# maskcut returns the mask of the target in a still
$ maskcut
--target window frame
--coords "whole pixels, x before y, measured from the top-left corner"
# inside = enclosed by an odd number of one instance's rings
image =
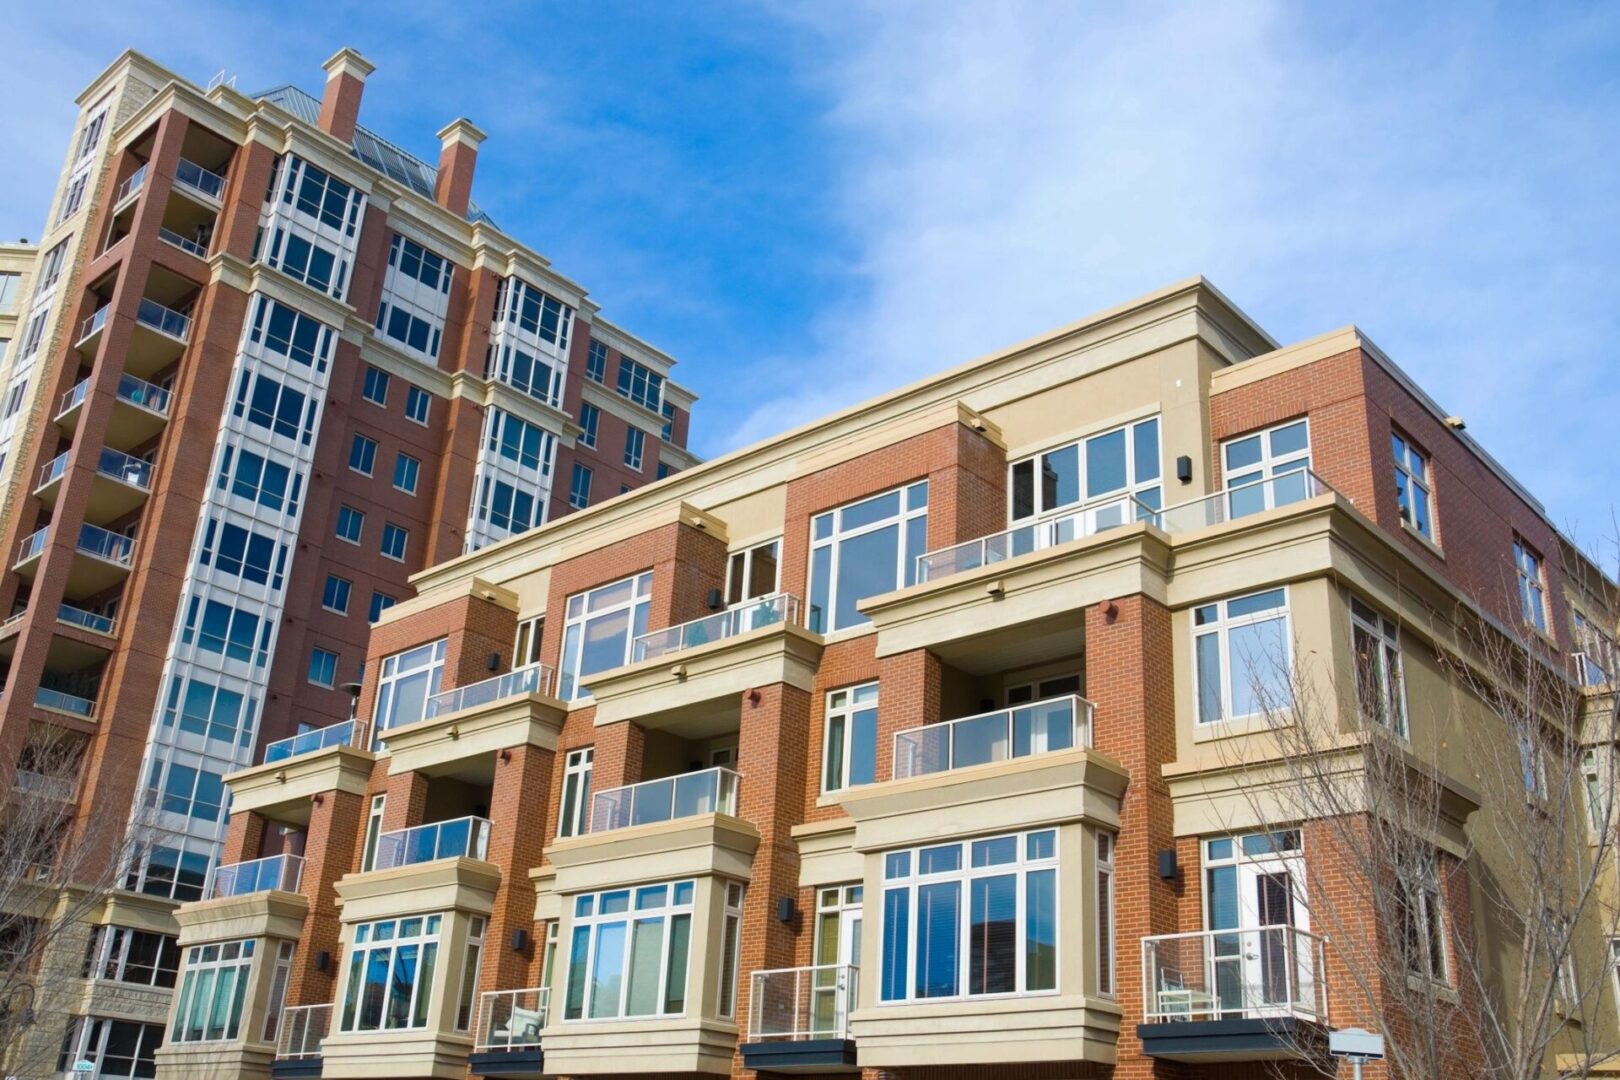
[[[348,616],[351,604],[353,583],[349,580],[333,574],[328,574],[324,582],[321,604],[323,610],[342,616]]]
[[[432,977],[439,973],[438,954],[445,937],[444,913],[434,912],[359,923],[352,928],[348,946],[338,1030],[343,1034],[396,1031],[418,1031],[427,1029],[434,988],[431,979],[423,979],[424,969],[429,969]],[[377,1003],[377,1019],[373,1024],[365,1021],[366,1004],[364,991],[374,954],[386,955],[383,971],[384,998]],[[411,965],[410,992],[405,1004],[406,1023],[388,1024],[390,990],[400,983],[395,973],[406,963]],[[401,951],[414,947],[416,951],[410,961],[401,961]],[[417,924],[416,932],[406,936],[404,931],[412,923]]]
[[[357,432],[352,437],[348,463],[348,470],[369,478],[373,477],[378,447],[377,441]]]
[[[1098,994],[1112,999],[1117,993],[1117,951],[1113,937],[1116,926],[1115,878],[1115,855],[1117,848],[1117,836],[1111,832],[1097,830],[1092,833],[1094,848],[1094,868],[1097,957],[1096,977]]]
[[[1408,705],[1404,672],[1404,651],[1401,644],[1398,624],[1351,593],[1349,601],[1352,635],[1352,660],[1355,670],[1357,702],[1363,720],[1374,723],[1403,739],[1409,738]],[[1358,641],[1359,635],[1367,635],[1376,649],[1375,668],[1365,662]],[[1376,676],[1377,686],[1365,686],[1362,680],[1370,672]],[[1377,715],[1369,714],[1370,694],[1376,694]]]
[[[173,1016],[166,1041],[176,1043],[201,1043],[233,1041],[238,1038],[244,1018],[246,993],[256,958],[256,938],[192,945],[185,950]],[[225,1002],[225,1018],[216,1035],[213,1020],[218,1014],[222,996]],[[203,1026],[195,1028],[190,1023],[200,1019]],[[199,1014],[197,1010],[205,1002],[208,1006]]]
[[[1513,560],[1515,568],[1521,620],[1543,636],[1547,636],[1549,624],[1548,586],[1544,557],[1516,531],[1513,537]]]
[[[421,460],[403,451],[397,451],[394,465],[392,485],[394,489],[411,496],[416,496],[419,485]],[[409,483],[401,484],[401,474],[402,470],[407,474],[405,478]]]
[[[363,378],[362,391],[362,399],[380,407],[386,408],[392,378],[389,373],[372,365],[366,365]],[[375,387],[376,395],[372,394]]]
[[[423,427],[429,427],[431,420],[432,394],[413,384],[408,384],[405,412],[406,419]]]
[[[365,512],[346,504],[340,504],[334,523],[334,534],[336,539],[357,546],[362,544],[366,517]],[[345,521],[350,521],[356,523],[353,536],[346,535],[343,529]]]
[[[1162,511],[1164,500],[1163,423],[1161,414],[1154,414],[1086,434],[1009,462],[1007,466],[1007,522],[1009,527],[1036,521],[1092,504],[1130,497]],[[1091,444],[1118,433],[1123,433],[1125,452],[1124,466],[1126,478],[1124,486],[1093,494],[1087,491]],[[1071,449],[1075,451],[1077,500],[1045,505],[1045,487],[1038,475],[1048,457],[1065,453]],[[1139,430],[1153,425],[1153,441],[1156,458],[1155,473],[1150,477],[1140,478],[1137,458]],[[1030,471],[1031,513],[1017,515],[1016,490],[1019,470],[1027,465]],[[1155,490],[1157,494],[1152,500],[1143,497]],[[1128,519],[1138,517],[1133,511]]]
[[[581,700],[590,696],[580,685],[583,679],[609,668],[594,669],[589,673],[582,671],[586,628],[593,620],[611,617],[623,612],[628,615],[623,658],[614,668],[632,663],[634,638],[647,632],[652,598],[653,571],[649,569],[569,595],[564,604],[565,615],[557,675],[559,699],[567,701]],[[627,585],[629,589],[628,598],[597,608],[592,607],[593,599]],[[578,643],[571,659],[571,637]]]
[[[427,701],[441,691],[446,663],[448,638],[439,638],[383,657],[380,665],[372,721],[374,746],[379,743],[384,732],[425,719]],[[421,697],[423,714],[402,722],[387,714],[398,706],[400,686],[420,677],[425,678],[425,688]]]
[[[1432,457],[1396,427],[1392,432],[1392,455],[1394,464],[1397,505],[1403,524],[1431,543],[1437,543],[1435,534],[1436,508],[1433,492]],[[1415,500],[1411,493],[1414,488],[1421,494],[1421,500]]]
[[[686,1016],[691,1005],[692,944],[698,913],[696,902],[697,886],[695,879],[676,879],[576,895],[573,900],[568,970],[563,983],[562,1024],[609,1023]],[[628,1013],[633,986],[637,925],[656,921],[661,925],[654,1012]],[[595,971],[604,929],[623,925],[617,985],[618,997],[613,1012],[597,1011]],[[669,1008],[675,934],[670,932],[677,919],[686,919],[685,956],[680,966],[681,994],[679,1010]],[[664,903],[643,905],[643,897],[663,889]],[[610,900],[623,896],[625,908],[604,912]],[[577,1005],[573,999],[577,973],[580,993]],[[712,887],[723,887],[725,879],[712,879]],[[583,956],[579,945],[584,934]]]
[[[385,521],[378,549],[384,558],[403,563],[407,558],[410,530],[391,521]]]
[[[642,471],[645,457],[646,433],[634,425],[626,425],[626,439],[624,453],[624,463],[626,467],[638,473]]]
[[[560,839],[583,835],[587,830],[590,818],[591,789],[594,764],[594,745],[568,751],[565,758],[556,837]]]
[[[877,765],[879,745],[879,722],[880,682],[873,680],[826,693],[821,750],[820,793],[830,795],[877,782]],[[856,783],[851,776],[851,767],[855,752],[855,732],[858,716],[870,712],[872,777]],[[832,759],[835,725],[840,732],[836,783],[832,783],[835,763]]]
[[[573,463],[568,501],[570,507],[581,510],[587,508],[589,503],[593,474],[591,469],[578,461]]]
[[[334,689],[336,685],[337,670],[340,659],[339,654],[318,646],[312,646],[306,678],[308,684],[327,689]],[[317,677],[321,672],[325,672],[325,679]]]
[[[1287,584],[1230,596],[1195,605],[1189,612],[1192,640],[1193,705],[1195,729],[1206,729],[1218,724],[1240,723],[1264,715],[1264,711],[1241,714],[1233,713],[1234,689],[1233,653],[1230,643],[1230,631],[1281,619],[1286,670],[1289,674],[1288,690],[1290,703],[1292,699],[1292,671],[1294,646],[1292,632],[1291,597]],[[1199,642],[1207,636],[1217,637],[1222,714],[1213,718],[1205,718],[1204,713]],[[1280,606],[1264,608],[1245,615],[1232,616],[1227,613],[1231,603],[1263,597],[1274,592],[1281,595]],[[1217,612],[1214,622],[1198,623],[1198,612],[1215,607]]]
[[[916,579],[916,556],[926,552],[929,503],[929,480],[925,477],[868,495],[864,495],[811,515],[809,523],[809,555],[806,568],[806,627],[815,632],[826,634],[870,625],[870,619],[856,612],[856,621],[840,626],[836,620],[842,593],[839,587],[842,565],[842,547],[846,542],[879,532],[892,526],[896,528],[896,582],[883,592],[910,586]],[[891,496],[897,497],[896,513],[844,530],[842,524],[845,514]],[[819,578],[816,568],[819,552],[827,551],[827,602],[819,627],[815,600]],[[921,529],[921,550],[912,554],[913,529]],[[921,490],[921,505],[911,506],[911,493]],[[817,538],[817,531],[823,521],[829,522],[825,536]],[[855,597],[855,603],[866,597]]]
[[[782,564],[781,553],[783,538],[779,536],[728,552],[724,598],[728,608],[764,597],[775,595],[781,591]],[[756,560],[768,550],[774,562],[773,579],[770,588],[762,592],[753,591],[753,582]]]

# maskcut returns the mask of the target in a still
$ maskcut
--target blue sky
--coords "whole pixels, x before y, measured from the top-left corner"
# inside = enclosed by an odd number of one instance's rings
[[[11,104],[0,130],[0,236],[37,236],[80,88],[130,44],[197,81],[225,68],[245,91],[290,81],[319,92],[322,59],[349,43],[376,62],[361,121],[432,161],[442,124],[465,114],[488,131],[474,194],[499,222],[589,289],[606,316],[676,355],[678,377],[700,394],[693,447],[709,456],[1197,272],[1205,274],[1283,343],[1356,322],[1544,501],[1554,519],[1592,548],[1611,534],[1620,480],[1620,209],[1620,6],[1405,5],[948,3],[461,3],[439,7],[297,2],[246,7],[174,1],[13,6],[0,98]]]

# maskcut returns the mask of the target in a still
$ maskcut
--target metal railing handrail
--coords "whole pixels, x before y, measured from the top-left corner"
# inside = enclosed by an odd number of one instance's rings
[[[111,304],[100,307],[81,322],[78,335],[75,339],[75,346],[81,344],[104,327],[111,312]]]
[[[19,545],[19,552],[15,563],[20,564],[36,557],[43,552],[46,543],[49,526],[48,525],[38,529],[24,538]]]
[[[542,664],[531,664],[485,680],[444,691],[429,698],[424,711],[424,719],[430,719],[469,708],[480,706],[523,695],[535,693],[550,695],[554,693],[552,668]]]
[[[144,185],[148,169],[148,163],[143,163],[122,182],[115,191],[113,202],[115,206],[121,204],[125,199],[139,191]]]
[[[116,397],[130,404],[162,416],[167,416],[171,399],[170,391],[132,375],[122,374],[115,392]]]
[[[330,1030],[330,1020],[333,1008],[332,1002],[284,1007],[278,1022],[275,1056],[277,1060],[297,1060],[320,1056],[322,1042]]]
[[[1003,561],[1017,556],[1086,538],[1140,520],[1155,521],[1159,511],[1129,493],[1119,493],[1074,506],[1063,508],[985,536],[929,551],[917,556],[916,579],[919,584]]]
[[[735,815],[741,775],[724,765],[593,792],[587,832],[595,833],[712,813]]]
[[[486,855],[490,826],[489,819],[468,815],[459,818],[380,833],[374,865],[377,870],[460,857],[483,859]]]
[[[1310,468],[1299,468],[1222,489],[1207,495],[1166,507],[1155,514],[1155,522],[1166,532],[1181,532],[1214,525],[1306,500],[1335,490]],[[1260,500],[1255,506],[1240,506],[1238,499],[1249,501],[1256,497]]]
[[[67,461],[70,451],[63,451],[42,466],[39,480],[36,486],[36,490],[43,488],[61,478],[66,471]]]
[[[86,554],[109,561],[121,566],[128,566],[131,562],[134,542],[131,538],[85,522],[81,527],[76,549]]]
[[[100,452],[97,464],[98,473],[145,490],[150,490],[152,469],[151,463],[110,447],[103,447]]]
[[[73,386],[67,391],[63,393],[59,406],[57,415],[61,416],[82,403],[87,396],[90,380],[86,378]]]
[[[1142,937],[1144,1022],[1155,1022],[1291,1016],[1323,1023],[1328,1019],[1324,937],[1296,926],[1276,923],[1268,926],[1195,931]]]
[[[859,964],[828,964],[753,971],[751,977],[748,1037],[751,1041],[778,1039],[793,1041],[813,1039],[849,1039],[850,1015],[858,1005]],[[817,997],[831,995],[831,1022],[823,1024],[817,1016]],[[790,976],[793,988],[784,1008],[782,994],[771,992],[771,984],[784,981]],[[779,1022],[784,1015],[791,1021],[785,1025]]]
[[[115,627],[114,619],[61,602],[58,610],[57,621],[81,627],[96,632],[108,635],[113,634]]]
[[[904,729],[895,733],[892,773],[897,780],[1072,748],[1091,746],[1094,704],[1076,693],[1029,702],[979,714]],[[976,725],[993,738],[959,748],[963,732]],[[1059,712],[1060,705],[1069,707],[1066,717]],[[988,723],[1003,717],[1001,726]],[[943,747],[926,745],[943,741]],[[1066,731],[1066,737],[1053,737]]]
[[[296,892],[300,886],[304,864],[304,857],[287,853],[283,853],[257,859],[215,866],[210,872],[204,893],[204,897],[241,896],[272,890]]]
[[[756,629],[788,623],[799,625],[800,599],[786,592],[777,592],[746,600],[710,615],[637,636],[632,643],[632,662],[639,662],[732,637]]]
[[[199,258],[206,258],[208,253],[207,246],[198,241],[190,239],[166,227],[160,226],[158,232],[159,238]]]
[[[274,741],[266,745],[263,760],[266,764],[337,746],[364,747],[366,725],[363,721],[351,719]]]
[[[35,689],[34,701],[35,705],[87,718],[93,717],[96,705],[94,700],[45,686],[40,686]]]
[[[480,994],[474,1051],[478,1052],[505,1051],[536,1048],[541,1045],[540,1032],[548,1021],[550,987],[534,987],[521,989],[486,991]],[[532,1000],[535,1007],[529,1008],[518,1002]]]
[[[189,335],[190,317],[149,298],[143,297],[137,309],[136,317],[138,322],[184,343]]]
[[[174,176],[176,181],[182,185],[195,191],[216,202],[220,200],[225,182],[224,177],[185,158],[180,158],[177,164]]]

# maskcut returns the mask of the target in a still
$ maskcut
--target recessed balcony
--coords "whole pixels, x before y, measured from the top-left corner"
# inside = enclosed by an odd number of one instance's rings
[[[253,860],[218,866],[213,870],[204,894],[207,899],[250,895],[261,892],[276,891],[298,893],[305,861],[302,857],[289,854],[280,854]]]
[[[1328,989],[1322,938],[1296,927],[1279,925],[1255,928],[1205,931],[1143,938],[1144,1020],[1137,1028],[1146,1055],[1186,1062],[1275,1060],[1300,1056],[1326,1042]]]
[[[721,814],[736,817],[740,776],[724,766],[710,769],[642,782],[593,793],[588,831],[594,834],[704,815]]]
[[[87,523],[80,526],[73,561],[70,566],[65,594],[70,600],[98,594],[120,583],[128,574],[132,564],[134,540]],[[32,581],[44,549],[43,529],[25,539],[16,570],[21,577]]]
[[[437,694],[428,699],[424,714],[427,720],[469,709],[479,708],[509,699],[535,694],[552,697],[554,693],[553,669],[545,665],[536,664],[514,670],[505,674]]]
[[[856,1046],[849,1027],[849,1015],[858,1006],[859,968],[855,965],[825,965],[756,971],[752,974],[747,1040],[739,1047],[745,1067],[765,1072],[798,1073],[853,1072],[857,1069]]]
[[[181,357],[189,340],[191,325],[190,315],[150,298],[143,298],[137,308],[134,329],[124,361],[124,371],[137,377],[146,377],[171,365]]]
[[[177,164],[174,176],[173,190],[199,201],[204,205],[216,209],[220,207],[226,182],[225,177],[182,157]]]
[[[34,694],[34,703],[37,707],[51,711],[65,714],[84,720],[90,720],[94,718],[96,703],[94,699],[69,692],[45,686],[38,686]]]
[[[458,858],[486,859],[490,825],[487,819],[471,816],[379,834],[374,868],[381,870]]]
[[[541,1034],[549,1015],[549,986],[525,989],[484,992],[480,997],[475,1044],[468,1065],[472,1075],[500,1080],[529,1080],[543,1076]]]
[[[150,166],[144,162],[114,190],[113,207],[115,214],[127,207],[144,188]]]
[[[278,1080],[315,1080],[321,1076],[321,1046],[330,1030],[333,1006],[329,1003],[309,1005],[285,1007],[277,1024],[274,1060],[271,1067],[271,1076]]]
[[[535,664],[487,680],[441,692],[428,700],[423,720],[377,733],[388,744],[390,773],[419,772],[429,776],[451,778],[485,788],[493,783],[499,752],[526,744],[552,750],[566,716],[567,706],[551,696],[553,681],[551,668]]]
[[[170,392],[129,374],[122,374],[114,390],[114,404],[108,423],[105,441],[107,446],[122,448],[143,445],[166,427],[171,400]],[[89,380],[84,380],[65,392],[59,404],[55,422],[64,433],[73,435],[77,430],[89,388]]]
[[[727,639],[752,631],[785,624],[801,625],[799,599],[789,594],[779,593],[749,600],[711,615],[637,637],[632,644],[632,662],[637,663],[666,656]]]
[[[89,358],[93,356],[101,335],[104,330],[111,312],[110,306],[103,306],[82,321],[74,340],[74,347],[82,356]]]
[[[124,517],[144,503],[150,493],[153,469],[150,462],[104,446],[96,456],[96,466],[85,517],[101,521],[111,521]],[[64,452],[43,466],[35,493],[43,505],[53,508],[56,504],[67,469],[68,452]]]
[[[984,537],[928,552],[918,557],[916,579],[919,584],[934,581],[1084,538],[1140,520],[1153,520],[1158,512],[1133,496],[1125,495],[1095,501],[1039,520],[1026,523]]]
[[[1090,746],[1094,705],[1075,694],[896,732],[893,762],[893,778],[898,780],[1007,761],[1042,754]]]

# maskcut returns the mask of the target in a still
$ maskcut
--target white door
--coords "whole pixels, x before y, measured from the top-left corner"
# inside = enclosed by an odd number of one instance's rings
[[[1303,866],[1296,832],[1249,835],[1210,843],[1207,853],[1220,843],[1226,859],[1209,859],[1207,926],[1211,932],[1206,950],[1207,984],[1214,996],[1213,1009],[1219,1016],[1248,1018],[1288,1015],[1313,1003],[1314,960],[1308,938],[1298,931],[1308,930],[1308,912],[1304,906]]]
[[[812,1038],[845,1038],[855,985],[861,945],[863,889],[861,885],[820,890],[818,895],[816,965],[811,972],[810,1030]]]

